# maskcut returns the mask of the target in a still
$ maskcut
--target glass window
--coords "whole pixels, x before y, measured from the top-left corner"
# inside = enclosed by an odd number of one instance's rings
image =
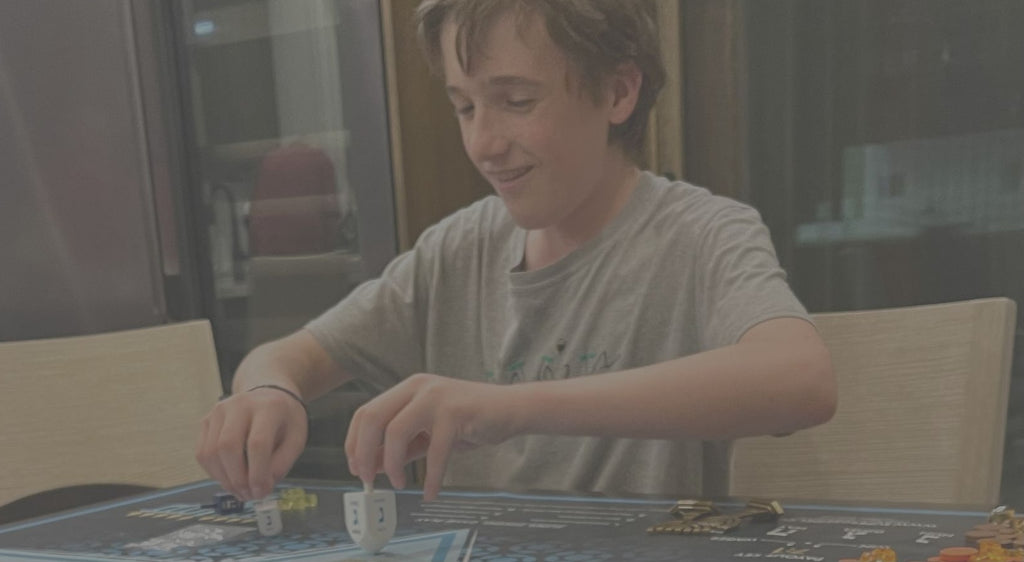
[[[1024,34],[1024,3],[1014,0],[809,0],[747,1],[742,3],[747,75],[749,194],[768,222],[795,290],[811,311],[851,310],[941,302],[991,296],[1008,296],[1024,306]],[[1024,341],[1018,329],[1002,494],[1013,504],[1024,496],[1024,369]],[[1024,326],[1024,315],[1018,310],[1018,327]]]
[[[362,281],[377,275],[395,254],[395,224],[387,126],[379,4],[375,0],[191,0],[178,5],[179,28],[191,129],[191,151],[196,164],[193,200],[198,229],[206,235],[208,303],[225,377],[229,377],[246,353],[260,343],[289,334],[337,302]],[[318,410],[337,422],[324,423],[323,435],[312,434],[306,456],[323,444],[339,463],[345,424],[360,397],[341,391],[328,398]]]

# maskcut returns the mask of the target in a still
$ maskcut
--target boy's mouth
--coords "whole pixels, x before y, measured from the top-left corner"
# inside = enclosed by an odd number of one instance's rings
[[[500,183],[508,183],[516,180],[523,176],[531,170],[533,166],[524,166],[521,167],[498,171],[488,173],[488,176],[494,181]]]

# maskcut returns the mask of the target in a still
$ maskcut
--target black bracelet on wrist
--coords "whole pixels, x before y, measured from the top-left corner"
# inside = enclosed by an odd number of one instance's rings
[[[259,389],[268,388],[280,391],[288,395],[298,402],[302,407],[305,413],[308,422],[310,419],[310,414],[309,409],[305,401],[296,393],[284,387],[273,384],[263,384],[252,387],[246,390],[247,393]]]

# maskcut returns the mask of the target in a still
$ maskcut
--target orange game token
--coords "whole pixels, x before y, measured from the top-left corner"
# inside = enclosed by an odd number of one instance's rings
[[[864,552],[856,562],[896,562],[897,560],[896,553],[891,548],[885,547],[877,548],[869,552]]]
[[[949,547],[941,550],[939,558],[940,558],[942,562],[968,562],[971,556],[978,553],[978,549],[970,547]]]

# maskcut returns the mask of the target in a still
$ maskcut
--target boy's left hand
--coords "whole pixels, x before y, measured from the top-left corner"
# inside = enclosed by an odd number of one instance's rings
[[[518,432],[517,408],[513,400],[516,387],[460,380],[431,374],[417,374],[411,376],[361,407],[354,414],[345,443],[345,449],[350,471],[364,482],[371,482],[378,471],[386,473],[393,486],[400,489],[405,486],[404,465],[426,455],[426,472],[424,486],[424,499],[434,500],[439,492],[448,458],[453,450],[500,443]]]

